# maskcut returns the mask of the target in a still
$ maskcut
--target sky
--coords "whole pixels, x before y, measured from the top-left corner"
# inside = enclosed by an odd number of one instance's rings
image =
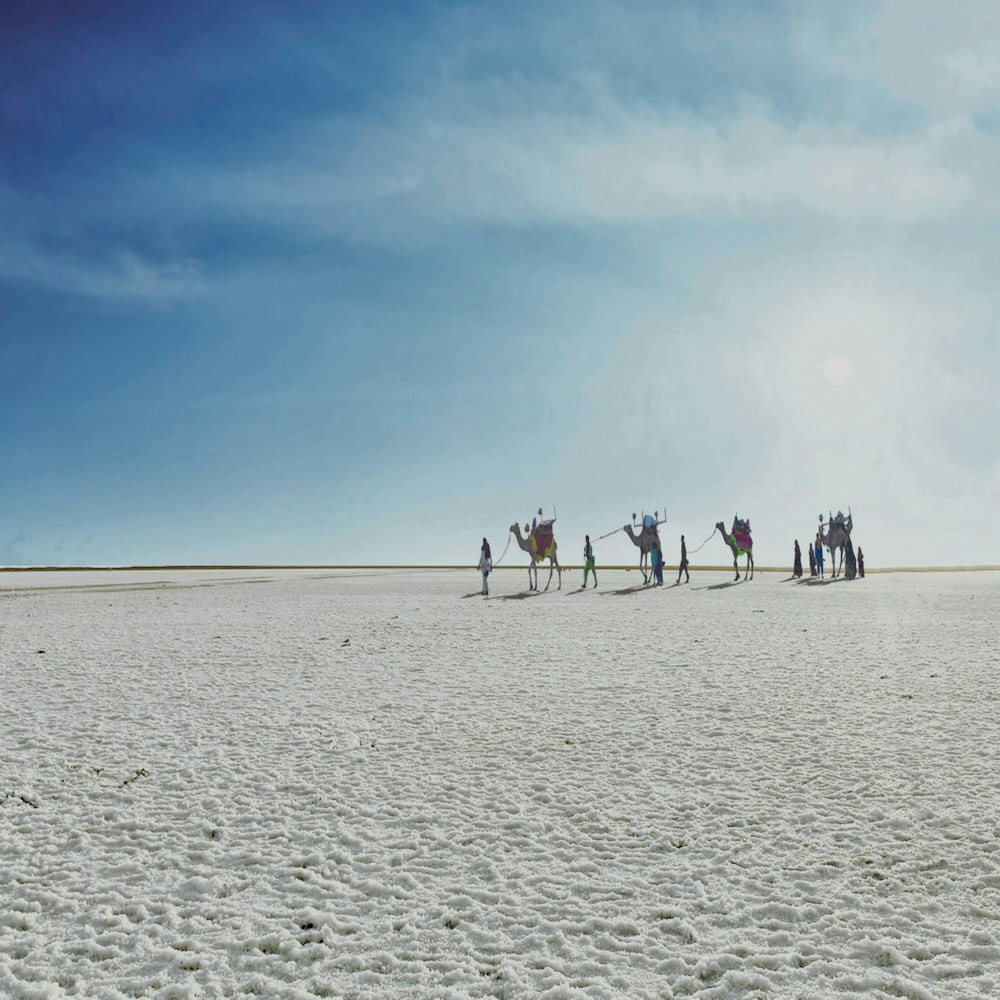
[[[1000,564],[1000,226],[1000,6],[990,2],[662,2],[356,3],[4,3],[0,40],[0,565],[475,563],[484,534],[498,557],[513,522],[554,513],[563,563],[579,562],[585,532],[596,538],[645,511],[664,511],[667,562],[737,515],[751,519],[758,565],[790,565],[794,539],[805,549],[820,516],[850,508],[868,566]],[[633,562],[639,553],[621,532],[596,545],[598,564]],[[698,558],[723,564],[728,551],[717,536]]]

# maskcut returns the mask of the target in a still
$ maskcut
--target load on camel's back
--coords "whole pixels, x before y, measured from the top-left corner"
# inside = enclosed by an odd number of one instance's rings
[[[551,557],[556,547],[553,529],[551,522],[542,522],[536,526],[529,536],[533,545],[535,562],[540,562]]]

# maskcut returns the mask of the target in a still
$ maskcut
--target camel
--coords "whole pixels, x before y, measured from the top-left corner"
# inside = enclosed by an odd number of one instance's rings
[[[647,562],[651,549],[655,546],[663,552],[658,533],[658,525],[666,522],[658,521],[652,526],[643,525],[639,533],[635,533],[632,525],[626,524],[623,528],[636,546],[640,548],[640,556],[639,567],[644,579],[644,584],[648,584],[652,571],[647,574]],[[633,523],[636,519],[635,513],[633,514]]]
[[[853,527],[852,513],[849,506],[849,514],[845,519],[840,511],[836,521],[830,511],[830,519],[826,525],[828,532],[822,535],[822,541],[830,551],[831,557],[831,567],[833,571],[833,578],[836,578],[843,569],[845,547]],[[836,552],[839,548],[841,560],[839,570],[836,565]]]
[[[753,576],[752,539],[745,548],[734,536],[727,533],[722,522],[718,522],[715,527],[722,535],[725,542],[730,548],[734,556],[735,581],[740,581],[737,563],[739,555],[744,551],[747,556],[747,571],[743,579],[746,580],[748,575],[751,580]],[[746,537],[749,538],[749,531]]]
[[[557,589],[561,589],[561,568],[558,563],[557,556],[557,546],[554,536],[550,533],[547,539],[548,545],[539,551],[535,537],[535,532],[529,532],[528,525],[524,525],[528,537],[522,536],[520,525],[515,523],[508,529],[515,535],[520,548],[528,553],[532,557],[529,566],[529,590],[538,591],[537,564],[541,562],[548,557],[550,561],[550,575],[545,590],[549,589],[553,570],[558,571],[559,581]],[[532,584],[532,574],[533,570],[535,575]]]

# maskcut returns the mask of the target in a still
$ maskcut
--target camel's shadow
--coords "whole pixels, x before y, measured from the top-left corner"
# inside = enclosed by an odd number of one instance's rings
[[[529,591],[525,592],[520,592],[512,594],[498,596],[491,599],[504,601],[517,600],[522,600],[541,596],[545,591]]]
[[[460,599],[467,599],[476,597],[481,596],[488,596],[481,593],[483,592],[473,592],[462,596]]]
[[[722,583],[692,589],[699,590],[708,590],[712,591],[730,588],[750,581],[741,579],[739,580],[733,580]]]
[[[653,592],[656,588],[650,584],[645,584],[614,590],[604,591],[600,592],[602,596],[626,596],[648,592]]]

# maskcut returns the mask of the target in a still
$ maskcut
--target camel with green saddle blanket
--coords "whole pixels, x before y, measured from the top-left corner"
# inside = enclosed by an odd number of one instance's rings
[[[737,563],[740,554],[746,553],[747,559],[747,569],[744,579],[753,578],[753,562],[752,549],[753,545],[749,520],[734,519],[732,533],[727,533],[721,521],[717,523],[716,528],[720,533],[734,555],[734,568],[736,572],[735,579],[740,580]]]

